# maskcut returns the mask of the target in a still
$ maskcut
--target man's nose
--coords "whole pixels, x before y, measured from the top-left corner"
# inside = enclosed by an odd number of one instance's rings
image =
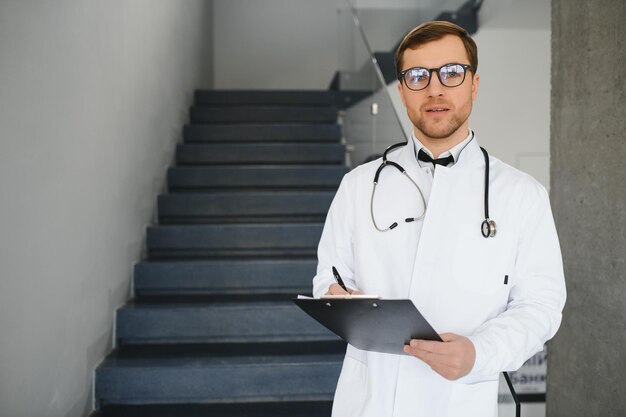
[[[439,96],[443,94],[445,87],[441,82],[438,75],[437,71],[432,70],[430,76],[430,81],[427,87],[426,91],[429,96]]]

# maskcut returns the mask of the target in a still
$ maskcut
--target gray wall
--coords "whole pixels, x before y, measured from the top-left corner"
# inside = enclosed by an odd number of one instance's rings
[[[111,348],[114,311],[129,298],[132,264],[141,258],[145,226],[152,221],[156,195],[162,187],[165,172],[188,111],[193,89],[211,84],[211,3],[206,1],[98,0],[17,1],[0,0],[0,417],[39,416],[84,416],[90,411],[93,370]]]
[[[328,87],[338,66],[337,35],[337,3],[345,0],[216,0],[214,4],[215,20],[214,56],[215,68],[215,87],[222,89],[324,89]]]
[[[549,347],[547,409],[549,417],[625,416],[626,412],[626,254],[626,85],[626,35],[624,28],[626,1],[577,0],[552,0],[552,58],[551,191],[554,211],[562,247],[568,292],[568,298],[560,331]]]
[[[356,39],[352,19],[346,14],[348,3],[344,0],[215,0],[215,87],[223,89],[327,89],[337,69],[358,69],[363,63],[358,50],[355,57],[355,45],[359,48],[360,39]],[[421,18],[432,18],[440,8],[456,9],[465,0],[350,0],[359,10],[363,26],[367,31],[374,50],[390,50],[407,30],[414,26],[410,21],[416,22]]]

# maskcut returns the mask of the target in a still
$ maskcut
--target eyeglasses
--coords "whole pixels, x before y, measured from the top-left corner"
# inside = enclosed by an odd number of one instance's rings
[[[424,89],[430,84],[432,72],[436,72],[438,78],[441,84],[447,87],[456,87],[460,85],[464,82],[467,70],[473,71],[471,65],[464,64],[450,63],[437,68],[414,67],[403,71],[398,74],[398,79],[402,84],[403,80],[409,90],[418,91]]]

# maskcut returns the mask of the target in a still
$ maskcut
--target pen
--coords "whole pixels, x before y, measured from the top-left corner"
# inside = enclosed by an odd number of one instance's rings
[[[338,272],[336,268],[333,265],[332,269],[335,279],[340,286],[347,292],[349,292],[343,281]]]

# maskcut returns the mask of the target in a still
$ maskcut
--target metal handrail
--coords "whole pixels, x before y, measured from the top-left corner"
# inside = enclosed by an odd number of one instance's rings
[[[507,384],[514,401],[515,405],[516,415],[516,417],[521,417],[521,404],[514,388],[511,380],[507,372],[503,372],[503,375]]]

